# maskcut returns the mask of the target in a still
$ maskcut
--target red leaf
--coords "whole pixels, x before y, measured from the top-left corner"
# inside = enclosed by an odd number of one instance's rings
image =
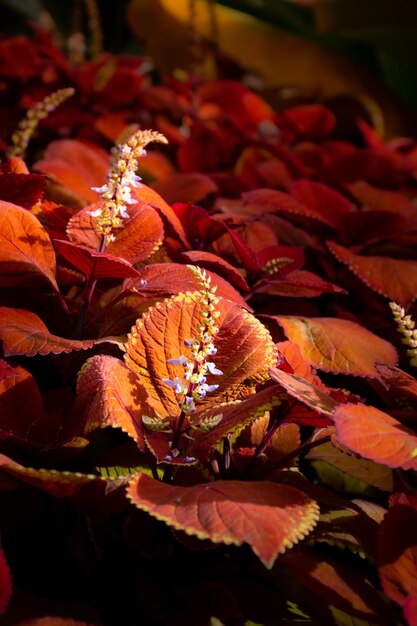
[[[45,355],[52,353],[57,354],[70,352],[76,350],[85,350],[90,348],[96,344],[114,340],[107,338],[96,340],[85,340],[81,341],[64,338],[51,334],[40,318],[32,312],[22,309],[0,307],[0,337],[3,341],[3,348],[5,356],[20,355],[33,356],[37,354]]]
[[[221,421],[207,432],[197,431],[193,431],[193,441],[189,449],[189,454],[196,457],[200,460],[207,460],[214,446],[224,438],[228,433],[235,433],[257,418],[264,415],[265,411],[270,411],[273,407],[278,406],[285,400],[286,396],[278,387],[274,385],[260,391],[237,403],[235,402],[228,404],[218,404],[213,408],[207,409],[198,415],[196,419],[197,423],[202,422],[218,415],[222,415]]]
[[[280,191],[269,189],[257,189],[257,190],[246,192],[242,195],[246,204],[257,204],[261,210],[265,207],[271,207],[278,212],[287,213],[302,216],[315,220],[334,228],[334,216],[330,218],[323,210],[314,203],[310,206],[286,193]]]
[[[303,298],[317,297],[325,293],[331,293],[348,294],[345,290],[332,283],[325,281],[317,275],[312,272],[304,270],[295,270],[290,272],[284,277],[273,282],[268,282],[255,288],[253,292],[260,293],[266,293],[272,295]]]
[[[128,338],[125,356],[125,362],[138,373],[158,413],[163,417],[175,418],[180,412],[178,398],[173,388],[165,383],[163,379],[185,378],[183,365],[169,363],[169,359],[177,359],[182,355],[192,359],[191,348],[184,345],[184,341],[198,337],[203,307],[203,294],[199,291],[174,296],[148,310],[136,324]],[[215,404],[225,392],[230,394],[233,388],[247,381],[252,382],[266,380],[268,366],[274,364],[276,359],[276,349],[266,328],[252,315],[231,301],[221,298],[214,308],[221,314],[216,321],[219,330],[214,339],[214,344],[217,349],[215,359],[216,367],[224,373],[218,376],[208,375],[208,384],[218,383],[218,388],[200,401],[202,407]]]
[[[198,250],[194,250],[187,252],[183,252],[182,255],[184,257],[193,264],[215,272],[218,274],[224,274],[228,281],[233,284],[237,288],[243,291],[249,291],[249,287],[241,272],[222,258],[215,254]]]
[[[377,363],[376,368],[385,384],[394,389],[394,402],[396,395],[400,394],[403,395],[415,402],[417,402],[417,382],[416,378],[409,374],[394,366],[385,365]]]
[[[296,488],[269,482],[243,482],[231,480],[197,485],[190,487],[173,487],[141,474],[132,480],[128,488],[128,496],[136,506],[178,530],[182,530],[201,539],[208,539],[214,542],[238,545],[248,543],[267,568],[271,568],[278,555],[305,537],[315,526],[319,513],[316,503]]]
[[[129,262],[123,259],[104,252],[99,252],[88,247],[61,240],[54,240],[54,246],[61,255],[75,267],[81,271],[87,278],[91,276],[94,271],[94,279],[107,278],[125,278],[138,276],[139,272],[133,268]]]
[[[305,360],[317,369],[336,374],[341,373],[366,377],[380,377],[375,367],[375,362],[396,365],[397,357],[396,350],[392,345],[356,323],[348,320],[328,318],[312,318],[289,316],[271,316],[282,326],[288,339],[299,346],[302,355]]]
[[[157,297],[164,297],[177,294],[182,292],[195,291],[199,290],[201,286],[194,273],[190,270],[188,266],[174,263],[164,263],[148,265],[142,270],[138,279],[129,279],[124,282],[123,289],[127,291],[133,290],[144,296],[152,298]],[[217,287],[217,295],[233,302],[249,310],[249,306],[236,290],[231,286],[229,282],[212,272],[208,271],[207,274],[211,277],[212,285]]]
[[[416,209],[411,199],[401,192],[387,189],[382,189],[372,185],[362,180],[351,183],[348,187],[350,191],[361,204],[368,209],[381,211],[394,212],[408,218],[416,215]]]
[[[49,176],[73,192],[75,196],[89,202],[96,202],[99,198],[98,192],[92,191],[92,187],[100,187],[105,183],[109,169],[108,154],[96,145],[73,139],[64,139],[49,143],[42,160],[34,164],[34,169],[38,170]]]
[[[125,260],[133,265],[146,259],[161,246],[163,238],[163,227],[162,222],[156,211],[147,203],[140,201],[130,206],[128,210],[129,218],[124,221],[123,228],[115,232],[115,241],[109,243],[106,247],[106,253]],[[70,221],[67,228],[67,233],[70,239],[75,243],[97,250],[100,243],[100,238],[95,229],[96,219],[89,214],[102,206],[102,201],[86,207],[77,213]]]
[[[322,215],[326,222],[330,224],[335,228],[338,228],[344,215],[350,214],[355,208],[351,202],[338,192],[331,188],[323,184],[307,180],[299,180],[293,184],[290,191],[292,196],[299,202],[304,204],[317,214]]]
[[[383,589],[389,598],[402,605],[408,596],[417,596],[417,543],[416,539],[417,517],[417,512],[414,508],[401,504],[395,504],[387,513],[380,527],[377,550],[377,566]]]
[[[329,417],[333,416],[334,411],[339,404],[327,393],[314,384],[306,381],[298,376],[285,372],[274,367],[270,367],[269,371],[271,378],[282,386],[289,394],[319,413]]]
[[[52,617],[48,616],[46,617],[36,617],[33,619],[26,620],[22,622],[20,622],[15,626],[94,626],[94,624],[83,622],[76,620],[64,617]]]
[[[190,202],[194,204],[202,203],[209,196],[217,195],[218,191],[218,187],[208,175],[196,172],[189,172],[187,173],[175,173],[168,176],[165,176],[152,185],[152,188],[165,199],[168,204],[172,204],[178,202]]]
[[[55,278],[55,254],[48,236],[38,219],[25,209],[6,202],[0,202],[0,286],[4,287],[11,286],[15,287],[22,286],[29,287],[41,281],[49,283],[54,290],[58,290]]]
[[[292,107],[283,113],[283,117],[284,121],[289,124],[290,128],[296,132],[299,137],[315,139],[328,135],[334,128],[336,121],[334,114],[330,110],[319,104],[309,104]]]
[[[417,437],[414,431],[404,426],[389,415],[373,407],[357,404],[342,404],[335,410],[334,417],[338,441],[354,452],[366,458],[393,468],[412,469],[417,469]]]
[[[328,242],[328,246],[330,250],[338,260],[348,266],[353,273],[359,278],[369,287],[378,293],[398,303],[407,308],[412,301],[417,297],[417,261],[396,259],[378,256],[361,256],[333,242]]]
[[[227,80],[217,80],[206,82],[200,89],[199,94],[202,102],[216,104],[224,115],[231,119],[242,132],[246,133],[256,129],[263,122],[267,120],[273,120],[275,115],[271,107],[257,95],[237,81]]]
[[[409,596],[404,602],[403,607],[404,615],[406,619],[409,626],[417,626],[417,595]]]
[[[9,602],[12,592],[12,580],[10,570],[8,565],[3,551],[0,546],[0,616],[3,614]]]
[[[46,180],[44,176],[36,174],[2,173],[0,176],[0,199],[22,207],[26,209],[30,209],[42,198],[46,185]]]
[[[74,409],[74,415],[82,415],[84,423],[84,433],[88,434],[95,429],[109,427],[120,428],[136,441],[142,451],[144,447],[141,418],[147,407],[146,403],[147,395],[138,376],[121,361],[113,357],[105,355],[93,357],[86,362],[80,371],[77,384],[77,399]]]

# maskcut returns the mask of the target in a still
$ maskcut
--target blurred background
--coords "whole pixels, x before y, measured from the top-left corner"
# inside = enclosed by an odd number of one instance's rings
[[[223,58],[223,67],[227,66],[229,74],[245,81],[278,108],[300,102],[321,101],[343,109],[364,109],[377,130],[387,138],[405,134],[415,136],[417,127],[417,87],[415,76],[417,61],[417,3],[410,0],[217,0],[53,0],[0,0],[0,27],[3,34],[30,33],[33,22],[52,32],[58,46],[64,49],[73,34],[80,31],[87,40],[92,35],[88,25],[94,13],[98,14],[102,32],[102,45],[105,50],[119,54],[146,54],[151,58],[156,72],[167,73],[190,69],[196,44],[210,52],[214,51]],[[209,79],[219,71],[210,61],[209,53],[203,71]]]

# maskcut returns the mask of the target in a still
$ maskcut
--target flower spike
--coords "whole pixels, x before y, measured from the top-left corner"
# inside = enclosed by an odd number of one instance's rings
[[[12,144],[7,152],[9,158],[15,156],[23,158],[30,140],[34,133],[40,121],[44,119],[61,104],[75,93],[74,88],[71,87],[58,90],[47,96],[26,112],[26,116],[21,121],[12,136]]]
[[[405,315],[405,311],[403,307],[394,302],[390,302],[390,307],[393,313],[394,319],[397,325],[397,329],[403,336],[402,343],[406,345],[410,348],[407,352],[407,354],[410,358],[410,365],[417,368],[417,330],[415,327],[415,323],[410,315]]]
[[[101,188],[92,188],[99,193],[104,201],[104,205],[95,211],[90,212],[91,217],[96,218],[96,231],[103,238],[104,246],[115,240],[114,231],[123,227],[123,220],[129,218],[128,205],[133,204],[137,201],[131,196],[131,187],[137,188],[141,186],[140,177],[136,175],[139,157],[146,155],[145,147],[149,143],[154,142],[167,143],[167,139],[159,132],[148,130],[139,130],[131,135],[125,143],[116,145],[112,150],[111,169],[106,182]]]

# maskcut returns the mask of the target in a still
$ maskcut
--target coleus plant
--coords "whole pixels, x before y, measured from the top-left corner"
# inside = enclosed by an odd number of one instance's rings
[[[367,149],[325,140],[335,120],[322,106],[289,111],[279,118],[252,93],[250,101],[260,108],[239,110],[229,104],[250,91],[235,84],[215,83],[201,87],[202,101],[219,108],[208,126],[215,146],[219,147],[227,127],[232,127],[228,152],[213,150],[214,160],[208,165],[199,120],[190,119],[190,139],[178,142],[177,162],[183,170],[205,170],[196,187],[216,196],[227,184],[219,184],[219,169],[227,168],[229,196],[197,206],[184,202],[169,204],[153,189],[142,184],[137,174],[147,143],[167,141],[158,131],[137,131],[114,148],[108,176],[107,158],[101,147],[72,140],[49,145],[37,170],[51,173],[67,193],[58,204],[55,187],[45,192],[45,176],[30,173],[22,160],[13,155],[1,168],[0,277],[3,288],[0,328],[4,359],[1,363],[1,486],[6,503],[25,496],[24,484],[49,531],[38,491],[48,493],[58,512],[62,498],[89,518],[88,552],[93,542],[98,553],[88,565],[62,557],[76,575],[93,567],[101,583],[106,554],[122,553],[117,564],[132,574],[134,584],[114,592],[124,605],[110,620],[125,614],[152,623],[275,623],[279,622],[391,624],[402,619],[413,625],[416,592],[415,543],[416,387],[403,352],[404,368],[398,368],[394,331],[389,342],[380,336],[390,327],[387,304],[377,294],[396,300],[395,316],[414,365],[416,337],[412,319],[402,310],[415,299],[414,208],[411,199],[412,148],[379,144],[368,128],[363,128]],[[11,593],[11,570],[22,573],[23,556],[11,553],[18,541],[7,519],[1,528],[7,562],[0,552],[0,611],[5,609]],[[154,558],[165,560],[163,595],[156,606],[136,599],[148,576],[159,590],[162,567]],[[281,126],[286,145],[243,146],[266,130]],[[173,608],[170,594],[173,590],[210,599],[198,610],[190,599]],[[260,175],[249,172],[266,161],[275,165],[261,168],[275,188],[257,189]],[[84,622],[105,623],[110,604],[102,599],[96,616],[83,616]],[[185,180],[170,165],[164,182],[168,191]],[[75,542],[87,537],[70,522],[62,520]],[[376,187],[387,175],[398,191],[385,192]],[[246,597],[245,590],[265,596],[264,606]],[[52,602],[41,615],[63,614]],[[164,111],[173,135],[179,124]],[[262,564],[240,547],[247,543]],[[400,204],[399,216],[390,210],[390,201]],[[156,519],[176,534],[175,548],[166,529]],[[237,146],[245,150],[236,169]],[[60,598],[50,575],[51,595]],[[50,163],[59,156],[66,169]],[[349,267],[360,281],[340,268]],[[213,554],[205,548],[221,544]],[[370,223],[380,220],[376,233]],[[325,600],[317,607],[316,594]]]

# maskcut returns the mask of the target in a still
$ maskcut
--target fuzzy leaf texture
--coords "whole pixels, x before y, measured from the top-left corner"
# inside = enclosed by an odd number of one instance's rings
[[[126,347],[125,361],[140,377],[158,413],[163,417],[179,415],[178,400],[173,389],[164,383],[163,379],[183,378],[183,366],[168,363],[168,359],[178,359],[179,355],[191,356],[190,348],[185,348],[184,341],[195,338],[199,332],[197,327],[201,322],[202,296],[200,292],[177,295],[160,303],[145,313],[132,329]],[[267,367],[275,363],[276,357],[275,347],[267,330],[255,317],[232,302],[221,298],[216,307],[221,316],[216,320],[220,330],[213,341],[218,352],[213,359],[224,375],[213,377],[213,382],[219,385],[218,389],[207,395],[201,406],[216,403],[225,392],[247,380],[258,381],[268,378]]]
[[[334,419],[338,441],[349,449],[365,458],[392,468],[412,469],[417,470],[417,437],[414,431],[404,426],[398,421],[389,415],[373,407],[363,405],[345,404],[337,408],[334,415]]]
[[[139,447],[143,450],[144,446],[141,422],[141,416],[145,410],[147,394],[136,373],[129,368],[121,361],[113,357],[105,355],[99,355],[91,358],[85,363],[80,372],[77,384],[77,398],[74,413],[84,415],[84,433],[88,435],[92,431],[97,428],[104,428],[108,426],[120,428],[136,441]]]
[[[282,326],[288,339],[299,346],[303,358],[315,368],[327,372],[335,374],[349,374],[355,376],[378,378],[379,374],[375,367],[376,362],[395,366],[397,362],[397,354],[395,348],[388,342],[356,323],[349,320],[328,318],[313,318],[289,316],[274,316],[273,318]]]
[[[208,539],[212,542],[239,545],[247,542],[266,567],[271,568],[279,554],[284,552],[309,534],[317,522],[319,511],[317,504],[302,492],[296,488],[269,482],[220,481],[188,487],[177,487],[165,484],[148,477],[143,473],[132,480],[128,488],[128,496],[137,507],[178,530],[182,530],[201,539]]]
[[[55,278],[55,270],[56,264],[54,251],[48,235],[37,218],[25,209],[7,202],[0,201],[0,287],[23,287],[27,288],[37,286],[41,283],[47,284],[55,290],[58,289]]]
[[[73,351],[90,349],[95,344],[109,341],[116,342],[116,340],[105,338],[97,340],[76,340],[60,337],[49,332],[47,328],[40,318],[35,314],[29,311],[22,309],[16,309],[0,307],[0,338],[3,342],[3,348],[5,356],[23,355],[28,356],[65,353]]]
[[[330,250],[339,261],[344,264],[362,281],[373,290],[406,308],[412,303],[417,296],[417,261],[390,258],[379,256],[361,256],[333,242],[329,242],[328,246]]]

